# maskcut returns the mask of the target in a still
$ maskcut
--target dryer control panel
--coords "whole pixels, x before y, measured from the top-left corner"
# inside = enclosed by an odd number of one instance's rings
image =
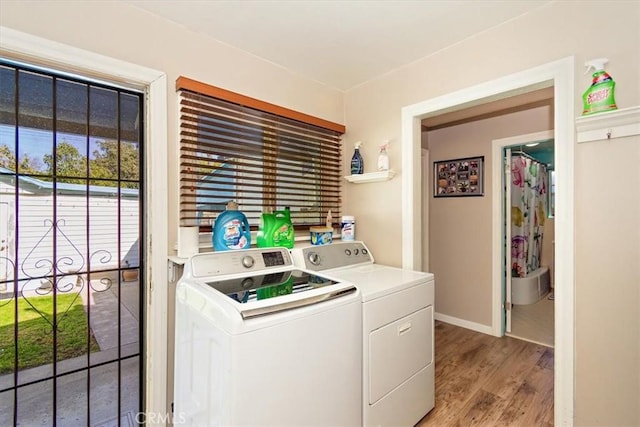
[[[373,263],[374,259],[369,250],[363,242],[359,241],[353,242],[335,242],[331,244],[306,247],[302,248],[294,248],[291,253],[295,265],[301,268],[316,271]]]

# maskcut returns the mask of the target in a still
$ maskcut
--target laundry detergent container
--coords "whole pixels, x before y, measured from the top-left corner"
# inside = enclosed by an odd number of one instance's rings
[[[291,221],[290,210],[288,207],[281,211],[275,211],[271,213],[263,213],[261,219],[257,235],[257,247],[283,247],[291,249],[294,246],[295,234],[294,228]]]
[[[249,223],[245,215],[241,212],[237,210],[237,204],[234,202],[229,202],[225,211],[218,215],[214,224],[212,238],[212,243],[215,251],[246,249],[250,248],[251,244],[251,236]]]

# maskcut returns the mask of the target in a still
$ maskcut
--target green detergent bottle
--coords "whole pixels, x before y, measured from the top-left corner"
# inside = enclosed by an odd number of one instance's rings
[[[614,93],[615,89],[615,82],[609,74],[604,70],[604,66],[609,60],[605,58],[589,60],[584,64],[587,68],[585,75],[593,68],[594,72],[592,76],[592,85],[582,94],[584,108],[583,109],[582,115],[586,115],[599,112],[615,110],[617,109]]]
[[[293,225],[291,221],[290,210],[288,207],[281,211],[275,211],[271,213],[267,212],[262,214],[257,236],[257,247],[283,247],[291,249],[294,245],[295,233]]]

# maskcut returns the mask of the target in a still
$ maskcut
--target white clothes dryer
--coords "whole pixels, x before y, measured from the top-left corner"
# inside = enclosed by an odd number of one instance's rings
[[[197,254],[189,259],[176,289],[176,321],[174,419],[191,426],[361,426],[361,350],[362,316],[359,290],[351,284],[293,266],[289,251],[283,247]]]
[[[328,245],[293,248],[292,253],[294,263],[301,268],[318,271],[333,279],[353,283],[360,290],[363,308],[363,353],[362,400],[363,426],[413,426],[433,408],[435,403],[434,362],[434,274],[376,264],[371,253],[364,243],[357,242],[336,242]]]

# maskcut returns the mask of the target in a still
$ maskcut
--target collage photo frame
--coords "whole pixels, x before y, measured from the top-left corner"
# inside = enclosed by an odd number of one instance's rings
[[[434,197],[484,196],[484,156],[479,156],[439,161],[434,161]]]

